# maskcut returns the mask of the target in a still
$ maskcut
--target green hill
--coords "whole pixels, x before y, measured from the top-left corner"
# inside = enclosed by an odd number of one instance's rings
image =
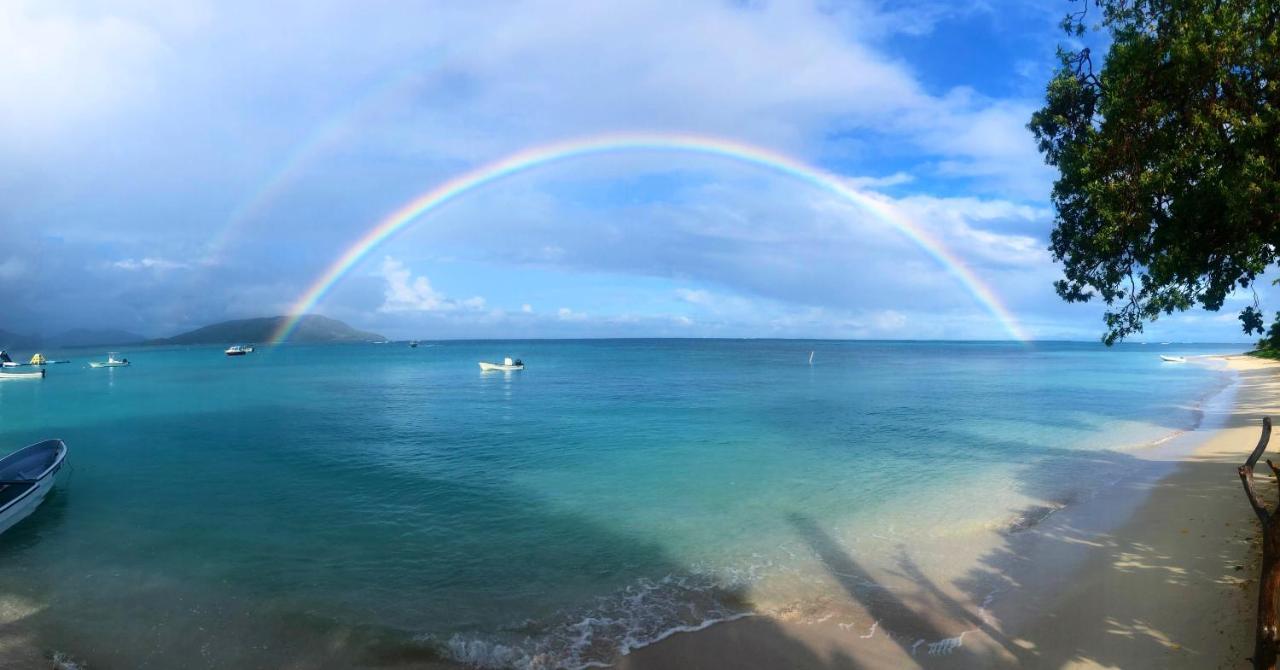
[[[269,341],[287,316],[276,316],[228,321],[210,325],[167,338],[152,340],[148,344],[214,344],[263,343]],[[305,315],[300,321],[288,341],[296,343],[325,343],[378,341],[386,339],[379,334],[357,330],[340,321],[317,315]]]

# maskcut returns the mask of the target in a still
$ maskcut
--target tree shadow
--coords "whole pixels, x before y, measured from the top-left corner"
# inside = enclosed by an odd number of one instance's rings
[[[1100,667],[1238,667],[1246,667],[1256,568],[1255,524],[1240,494],[1235,455],[1203,456],[1162,464],[1116,452],[1063,452],[1025,469],[1018,485],[1023,492],[1044,502],[1027,506],[974,568],[946,585],[930,577],[902,546],[890,566],[864,566],[813,518],[799,513],[787,517],[845,598],[857,605],[871,625],[868,635],[832,629],[832,623],[789,623],[777,619],[729,623],[715,629],[638,651],[623,664],[631,670],[672,667],[725,667],[706,660],[731,658],[733,668],[924,667],[970,668],[1061,667],[1079,664]],[[1058,478],[1081,458],[1108,471],[1155,472],[1114,483],[1121,497],[1092,501],[1058,500]],[[1126,495],[1143,504],[1142,510],[1175,503],[1186,515],[1158,511],[1131,517],[1132,509],[1108,507]],[[1228,423],[1240,430],[1240,460],[1256,438],[1254,421],[1248,417]],[[1260,486],[1273,501],[1278,487],[1259,473]]]

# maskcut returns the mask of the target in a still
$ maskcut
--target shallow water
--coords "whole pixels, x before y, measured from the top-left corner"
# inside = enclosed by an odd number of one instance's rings
[[[944,573],[954,559],[944,548],[991,529],[1016,528],[1115,481],[1136,449],[1196,425],[1201,401],[1226,384],[1226,373],[1199,366],[1161,363],[1156,353],[1219,353],[1233,347],[1060,344],[629,340],[619,341],[444,342],[412,349],[403,344],[264,347],[244,358],[226,358],[219,348],[136,349],[129,369],[88,369],[100,352],[54,352],[75,362],[51,367],[45,381],[0,383],[0,437],[6,451],[51,436],[67,440],[72,467],[64,486],[31,518],[0,538],[0,620],[41,650],[111,667],[236,666],[387,664],[444,656],[483,664],[552,667],[603,662],[675,630],[760,609],[803,606],[822,601],[821,552],[835,548],[872,567],[909,544],[920,569]],[[480,373],[475,361],[521,356],[529,368],[519,373]]]

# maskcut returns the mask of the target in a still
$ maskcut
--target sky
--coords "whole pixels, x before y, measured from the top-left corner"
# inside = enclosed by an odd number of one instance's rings
[[[1025,126],[1053,69],[1066,2],[676,1],[550,2],[221,2],[9,0],[0,14],[0,330],[49,334],[71,328],[116,328],[159,337],[221,320],[287,313],[323,272],[387,215],[446,180],[519,151],[573,138],[630,131],[715,137],[787,155],[898,211],[979,278],[1031,338],[1096,340],[1103,331],[1100,304],[1063,304],[1051,287],[1060,272],[1048,251],[1053,171],[1044,165]],[[814,184],[740,161],[679,152],[627,150],[557,161],[468,191],[369,251],[317,304],[315,311],[395,338],[584,337],[796,337],[918,339],[1008,339],[1011,330],[947,267],[881,216]],[[1254,296],[1234,295],[1222,313],[1192,312],[1162,319],[1135,340],[1242,341],[1236,314]]]

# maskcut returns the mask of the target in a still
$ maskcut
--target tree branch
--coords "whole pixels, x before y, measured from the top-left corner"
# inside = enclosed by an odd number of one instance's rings
[[[1270,417],[1264,417],[1262,432],[1259,442],[1247,460],[1245,464],[1238,468],[1238,473],[1241,479],[1249,503],[1264,526],[1269,524],[1271,516],[1255,490],[1254,483],[1254,467],[1265,450],[1269,440],[1272,425]],[[1275,465],[1270,466],[1275,472]]]
[[[1249,457],[1246,461],[1245,466],[1252,470],[1256,463],[1264,452],[1267,446],[1272,426],[1271,417],[1264,417],[1262,431],[1259,442]]]

